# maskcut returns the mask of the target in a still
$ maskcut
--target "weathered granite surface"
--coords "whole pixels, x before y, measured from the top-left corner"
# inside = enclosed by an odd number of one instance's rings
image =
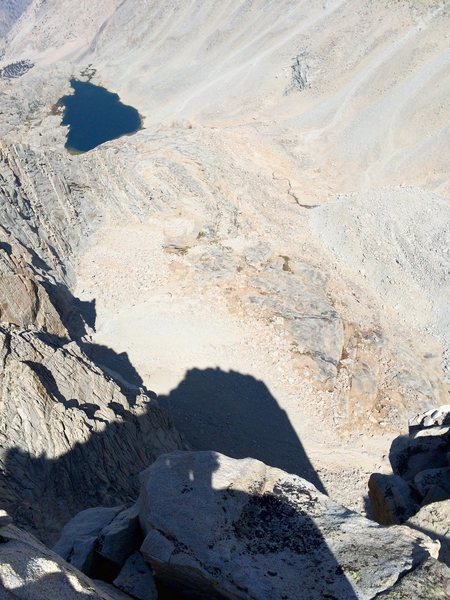
[[[161,456],[141,475],[140,518],[146,537],[140,551],[158,576],[167,584],[183,590],[194,590],[197,598],[309,599],[336,598],[373,598],[392,587],[406,573],[424,562],[431,551],[436,555],[438,548],[424,535],[404,527],[384,528],[337,504],[306,481],[252,459],[235,460],[213,452],[179,452]]]
[[[67,563],[57,554],[49,549],[32,536],[11,524],[4,526],[0,524],[0,599],[41,600],[59,599],[70,600],[114,600],[120,596],[111,595],[75,568]],[[123,594],[121,600],[132,598]]]

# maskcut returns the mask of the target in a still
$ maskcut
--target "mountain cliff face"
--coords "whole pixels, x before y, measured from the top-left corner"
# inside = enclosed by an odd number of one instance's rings
[[[0,10],[0,432],[0,506],[45,542],[52,542],[69,517],[90,506],[128,503],[137,496],[137,474],[163,453],[187,447],[218,451],[237,459],[250,456],[306,478],[341,503],[362,512],[369,474],[387,469],[386,450],[411,415],[448,402],[450,342],[449,163],[448,131],[450,84],[448,41],[450,11],[445,1],[370,2],[365,0],[183,2],[176,0],[99,0],[75,3],[70,0],[5,3]],[[71,77],[103,85],[141,113],[144,126],[138,133],[108,142],[85,154],[68,154],[58,100],[71,92]]]
[[[48,542],[53,540],[69,517],[81,509],[94,504],[112,504],[134,498],[137,492],[137,474],[162,452],[183,447],[180,437],[130,364],[126,354],[118,354],[106,347],[91,342],[89,335],[95,325],[95,302],[82,302],[73,296],[69,288],[74,280],[74,262],[84,237],[95,228],[92,218],[95,208],[85,185],[75,182],[68,173],[63,151],[53,154],[25,145],[2,142],[0,153],[1,224],[0,229],[0,406],[0,501],[18,523]]]

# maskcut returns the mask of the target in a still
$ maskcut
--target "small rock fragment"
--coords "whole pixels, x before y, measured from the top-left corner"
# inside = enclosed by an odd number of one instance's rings
[[[157,591],[152,571],[139,552],[136,552],[128,558],[118,576],[113,582],[115,586],[139,600],[157,600]]]

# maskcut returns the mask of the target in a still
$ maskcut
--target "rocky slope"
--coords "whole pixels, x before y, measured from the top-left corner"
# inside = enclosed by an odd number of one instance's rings
[[[376,2],[366,0],[218,2],[103,0],[75,4],[69,0],[13,4],[21,16],[8,10],[0,45],[0,403],[0,500],[19,523],[50,542],[67,518],[85,507],[128,502],[136,493],[136,474],[161,453],[184,446],[150,389],[154,391],[187,441],[198,450],[216,450],[236,458],[252,457],[309,479],[344,505],[363,511],[368,475],[388,468],[386,449],[412,414],[448,403],[449,314],[448,310],[449,147],[447,143],[450,88],[448,41],[450,14],[446,1]],[[116,92],[143,115],[145,128],[132,136],[110,142],[84,155],[68,155],[57,100],[70,91],[70,77],[88,77]]]
[[[91,8],[68,10],[63,3],[33,4],[5,39],[2,66],[25,59],[37,64],[20,78],[1,81],[2,225],[28,249],[34,250],[47,266],[45,278],[72,286],[73,292],[96,311],[94,343],[127,353],[146,386],[163,395],[183,433],[197,448],[210,449],[212,439],[224,438],[224,424],[206,411],[199,429],[171,399],[171,392],[182,386],[187,371],[220,367],[222,371],[248,374],[268,387],[276,405],[286,414],[299,441],[331,491],[347,503],[354,502],[353,484],[346,494],[347,481],[358,479],[361,499],[368,474],[380,467],[381,454],[412,412],[445,403],[449,386],[444,370],[447,328],[442,274],[448,261],[445,244],[446,184],[439,115],[445,113],[446,72],[430,100],[427,81],[419,76],[428,64],[440,73],[447,59],[444,48],[447,11],[439,2],[412,7],[401,1],[393,9],[362,2],[331,2],[323,9],[312,3],[287,3],[274,14],[263,2],[250,9],[236,1],[229,9],[192,7],[192,20],[171,18],[177,4],[109,2]],[[71,156],[63,149],[65,137],[53,104],[69,90],[69,77],[78,75],[91,63],[95,81],[109,86],[144,115],[146,128],[136,135],[111,142],[83,156]],[[417,107],[424,93],[435,111],[427,144],[436,175],[425,174],[414,163],[415,141],[404,138],[405,116],[401,90],[415,95]],[[249,455],[241,422],[252,423],[252,410],[246,419],[231,420],[227,428],[236,439],[231,448],[215,448],[239,456]],[[379,139],[404,140],[398,150],[406,165],[401,178]],[[293,450],[279,442],[271,463],[302,474],[302,468],[286,462]],[[265,460],[266,437],[255,422],[250,437],[255,440],[251,454]],[[426,237],[419,219],[404,221],[405,208],[413,205],[429,216]],[[369,147],[350,154],[349,147],[362,127]],[[397,205],[392,233],[381,223],[392,202]],[[397,106],[396,119],[371,118],[381,107]],[[302,89],[294,86],[296,69],[305,70],[308,84]],[[343,239],[339,217],[344,209],[349,215],[347,236]],[[196,58],[196,68],[183,73],[188,55]],[[358,193],[333,203],[336,194],[350,190]],[[385,190],[367,197],[371,182]],[[62,13],[69,16],[63,32],[57,25]],[[357,54],[341,42],[350,34]],[[432,241],[428,250],[413,241],[425,238]],[[418,123],[409,119],[410,131],[419,136]],[[408,191],[391,187],[405,181],[412,185]],[[132,41],[119,34],[127,29],[135,32]],[[365,218],[366,202],[378,209]]]
[[[439,548],[439,542],[433,542],[425,535],[404,527],[383,528],[330,500],[307,481],[252,459],[236,460],[213,452],[178,452],[162,456],[141,474],[141,492],[138,504],[125,510],[121,507],[90,509],[81,513],[66,525],[54,550],[90,577],[107,576],[120,589],[141,600],[152,599],[157,592],[152,580],[155,576],[159,589],[181,597],[229,599],[321,598],[330,597],[341,599],[387,597],[407,598],[402,590],[416,586],[415,597],[426,597],[427,590],[433,589],[436,598],[448,597],[450,581],[448,568],[434,560]]]
[[[383,528],[335,503],[305,480],[251,459],[237,460],[213,452],[176,452],[162,456],[140,475],[140,500],[132,506],[98,507],[82,511],[66,524],[52,552],[29,535],[13,526],[6,513],[0,514],[0,588],[11,598],[88,598],[152,600],[158,598],[227,598],[231,599],[322,598],[329,596],[344,599],[396,598],[445,599],[450,594],[450,570],[436,559],[440,544],[418,531],[405,527]]]
[[[409,434],[398,438],[393,442],[389,454],[393,474],[372,474],[369,480],[369,495],[371,502],[373,517],[380,523],[387,525],[405,523],[415,529],[425,532],[433,538],[439,540],[441,545],[440,559],[450,565],[450,540],[449,533],[450,511],[450,404],[426,412],[411,419],[409,423]]]
[[[59,556],[30,535],[12,525],[8,516],[2,511],[0,515],[0,563],[1,597],[10,599],[15,598],[20,599],[47,600],[51,598],[64,598],[68,600],[132,600],[131,596],[123,593],[102,581],[94,582],[63,560]]]
[[[154,396],[115,377],[109,372],[104,372],[89,359],[86,353],[74,342],[64,342],[46,333],[0,328],[0,350],[2,374],[0,379],[1,419],[0,485],[1,505],[11,513],[19,524],[38,534],[44,541],[51,541],[69,516],[81,509],[98,503],[109,504],[133,498],[137,490],[137,473],[161,452],[181,447],[180,438],[157,405]]]
[[[4,37],[12,26],[19,18],[24,11],[31,2],[31,0],[5,0],[0,8],[0,37]]]
[[[29,149],[2,147],[0,177],[2,223],[0,230],[0,488],[0,505],[7,509],[17,522],[47,542],[53,540],[67,519],[82,508],[100,503],[109,504],[136,497],[138,472],[160,453],[182,447],[181,439],[155,401],[155,395],[148,392],[126,357],[99,345],[90,343],[86,335],[95,324],[95,304],[81,302],[72,296],[67,284],[71,279],[71,259],[81,235],[83,220],[77,211],[77,193],[70,191],[67,182],[56,174],[56,168],[37,158]]]

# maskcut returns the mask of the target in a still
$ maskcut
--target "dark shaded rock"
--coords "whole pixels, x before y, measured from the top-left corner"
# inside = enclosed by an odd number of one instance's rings
[[[8,525],[12,523],[12,519],[11,518],[6,511],[2,510],[0,510],[0,527],[2,527]]]
[[[57,543],[54,545],[53,550],[74,566],[86,574],[90,575],[93,569],[94,555],[100,533],[112,520],[121,511],[123,507],[116,507],[110,508],[98,507],[85,510],[79,513],[66,524]]]
[[[142,533],[139,522],[138,507],[135,505],[121,512],[100,532],[97,552],[103,557],[111,561],[121,567],[130,555],[139,548],[143,540]]]
[[[414,485],[424,499],[434,487],[438,486],[446,496],[448,498],[450,498],[450,466],[437,469],[429,469],[422,471],[415,476],[414,481]]]
[[[374,519],[379,523],[385,525],[399,524],[403,523],[417,511],[420,505],[411,485],[398,476],[375,473],[371,475],[368,483],[371,506]]]
[[[439,485],[435,485],[430,488],[428,492],[422,501],[422,506],[423,506],[437,502],[440,502],[449,498],[448,492],[449,491]]]
[[[98,589],[106,593],[111,600],[135,600],[130,596],[117,588],[113,585],[105,582],[101,580],[94,579],[93,581]]]
[[[114,585],[139,600],[156,600],[158,595],[151,568],[144,560],[140,553],[136,552],[130,556],[125,563],[118,576],[114,581]]]
[[[425,470],[444,467],[448,466],[447,457],[447,453],[450,449],[450,436],[432,436],[421,436],[413,438],[406,436],[400,437],[393,441],[389,455],[389,459],[394,473],[406,480],[413,481],[414,477],[420,472]]]

